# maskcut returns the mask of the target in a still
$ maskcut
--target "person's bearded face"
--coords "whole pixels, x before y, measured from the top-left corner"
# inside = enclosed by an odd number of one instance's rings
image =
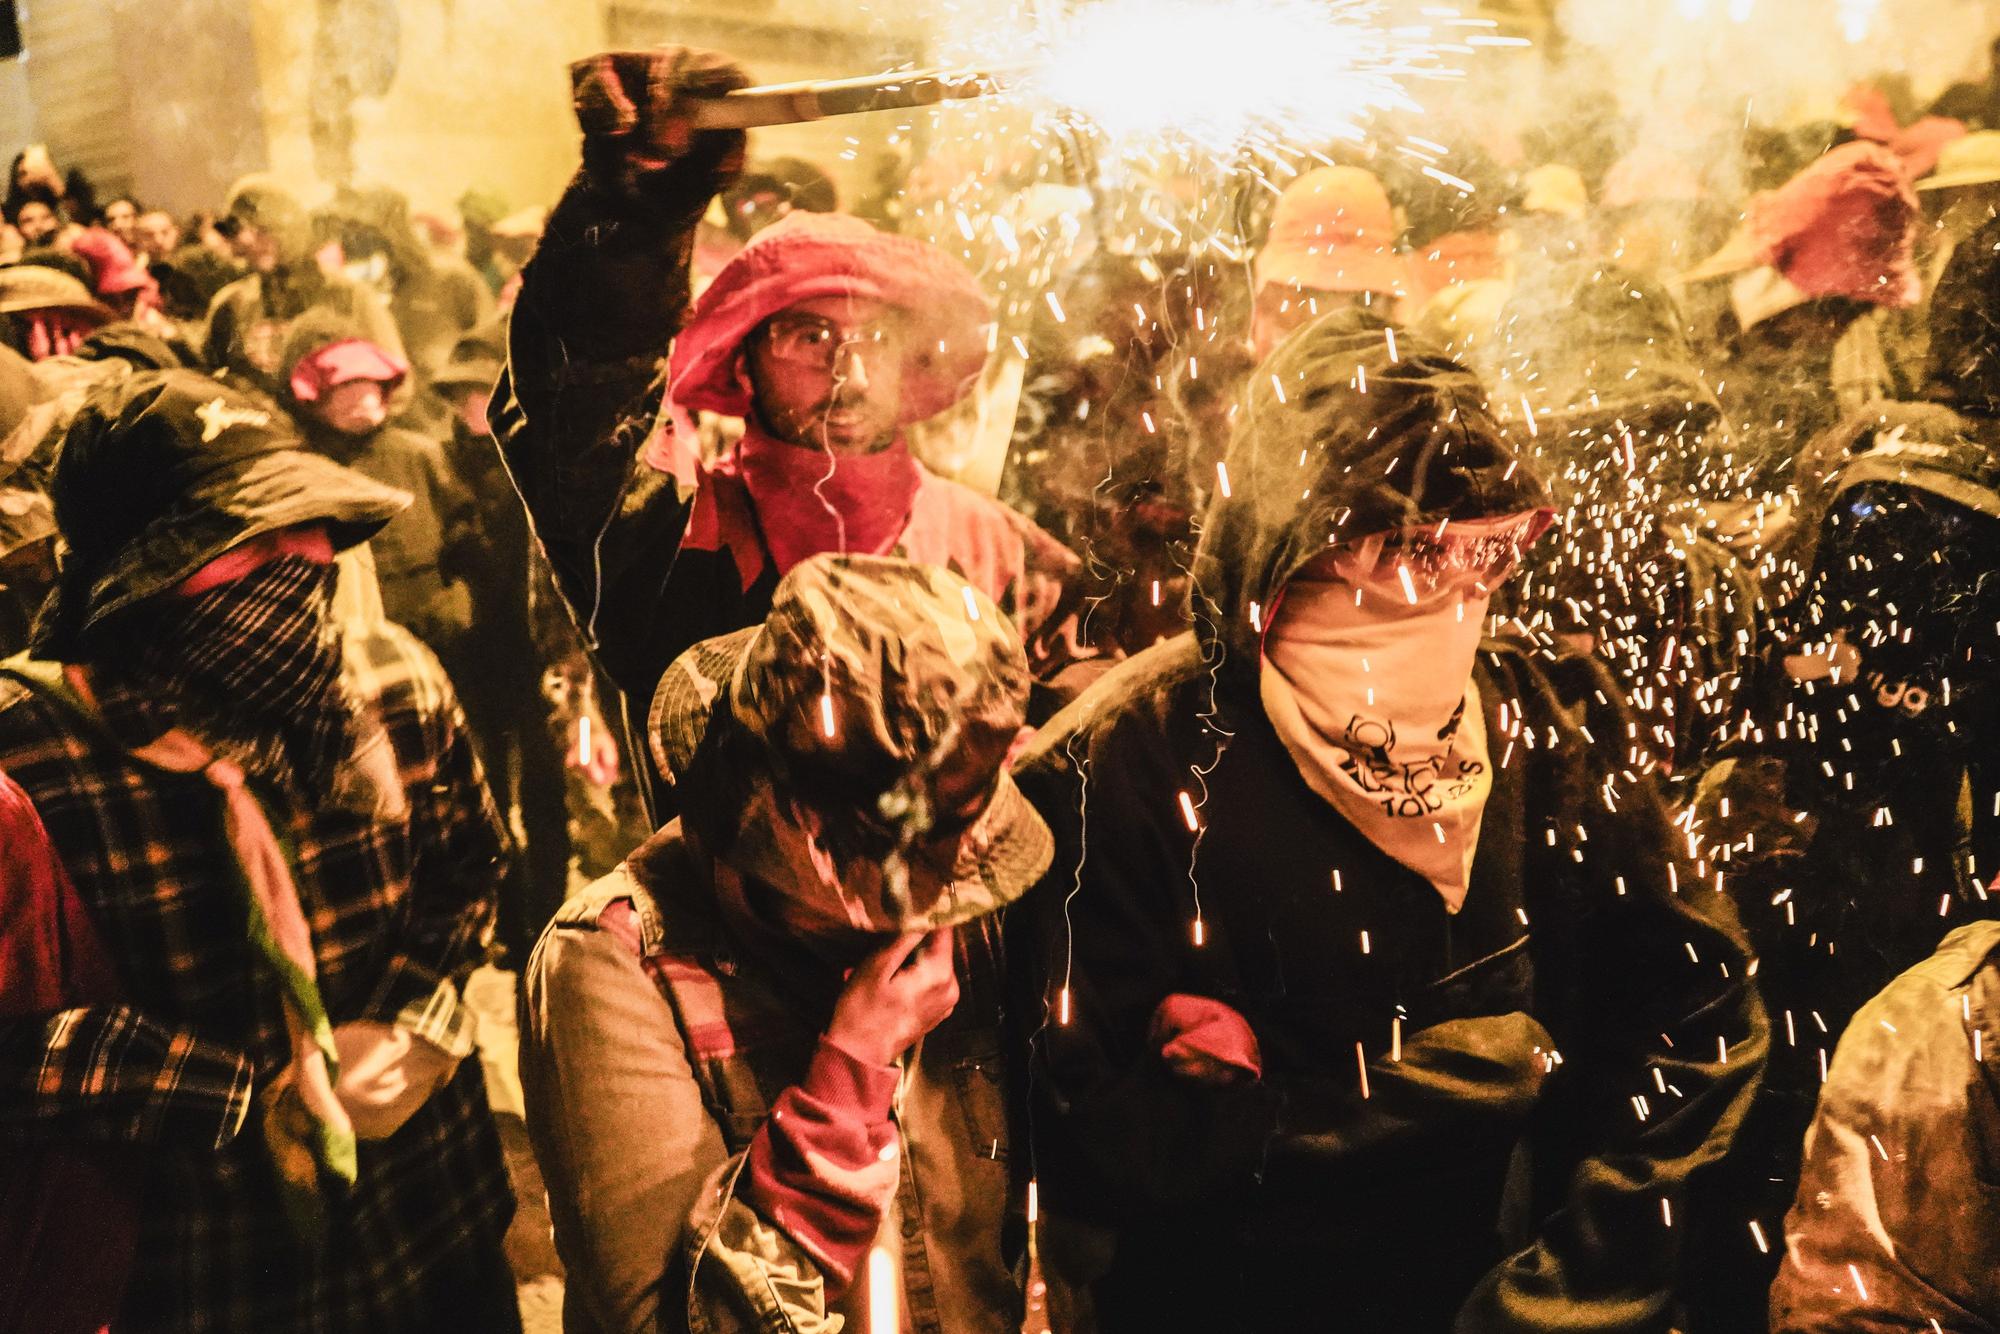
[[[908,334],[900,311],[876,301],[831,296],[804,302],[780,312],[751,335],[747,351],[747,366],[758,420],[776,439],[842,454],[870,454],[892,444],[900,424]]]

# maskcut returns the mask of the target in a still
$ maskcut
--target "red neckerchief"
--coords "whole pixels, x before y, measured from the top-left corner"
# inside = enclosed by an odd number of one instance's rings
[[[885,449],[870,455],[836,456],[822,449],[784,443],[749,423],[734,456],[734,469],[749,493],[764,540],[780,578],[799,562],[822,551],[882,555],[892,549],[906,526],[924,476],[901,437]]]

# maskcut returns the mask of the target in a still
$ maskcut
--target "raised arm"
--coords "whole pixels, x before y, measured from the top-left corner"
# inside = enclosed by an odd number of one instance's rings
[[[681,48],[596,55],[571,67],[575,105],[584,136],[582,166],[550,215],[540,246],[529,263],[509,328],[509,364],[494,397],[493,431],[567,602],[612,676],[627,693],[645,701],[665,664],[650,648],[652,618],[686,522],[690,499],[672,478],[646,467],[639,456],[660,415],[665,357],[686,313],[694,231],[709,202],[740,168],[744,136],[735,132],[692,132],[674,110],[690,92],[715,92],[743,84],[744,75],[719,54]]]

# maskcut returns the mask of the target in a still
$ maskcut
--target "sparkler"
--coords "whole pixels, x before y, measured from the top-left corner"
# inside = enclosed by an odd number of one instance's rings
[[[1173,140],[1227,155],[1247,143],[1362,141],[1370,119],[1385,111],[1421,112],[1408,84],[1417,80],[1458,78],[1446,57],[1484,46],[1526,46],[1526,40],[1494,33],[1491,20],[1462,18],[1455,10],[1427,7],[1415,22],[1396,23],[1382,0],[1103,0],[1058,10],[1020,41],[1006,35],[963,66],[744,88],[692,104],[688,118],[697,129],[735,129],[788,124],[875,111],[916,108],[1013,92],[1044,100],[1118,142]]]
[[[1019,85],[1084,119],[1114,140],[1178,139],[1221,155],[1255,140],[1307,143],[1365,138],[1367,121],[1382,111],[1421,111],[1407,86],[1413,79],[1456,77],[1444,62],[1450,45],[1447,25],[1469,22],[1441,9],[1413,24],[1395,25],[1381,0],[1105,0],[1059,12],[1036,34],[1037,58],[1020,72]]]
[[[934,69],[864,76],[840,80],[818,80],[738,89],[720,97],[699,100],[691,107],[689,119],[696,130],[743,129],[809,122],[828,117],[934,105],[940,102],[988,96],[1003,89],[1007,71]]]

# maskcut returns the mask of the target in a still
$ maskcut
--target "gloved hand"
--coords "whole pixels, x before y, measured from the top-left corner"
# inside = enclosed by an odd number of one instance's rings
[[[646,50],[605,52],[571,64],[573,104],[583,135],[584,173],[601,189],[621,198],[639,198],[672,177],[671,191],[676,197],[699,194],[701,205],[740,173],[745,142],[742,131],[696,131],[685,116],[686,104],[693,98],[714,97],[749,84],[748,76],[725,53],[670,45]]]
[[[1149,1024],[1148,1040],[1174,1075],[1197,1083],[1215,1085],[1258,1082],[1262,1076],[1261,1054],[1256,1035],[1243,1015],[1219,1000],[1178,992],[1165,998],[1156,1009]]]

